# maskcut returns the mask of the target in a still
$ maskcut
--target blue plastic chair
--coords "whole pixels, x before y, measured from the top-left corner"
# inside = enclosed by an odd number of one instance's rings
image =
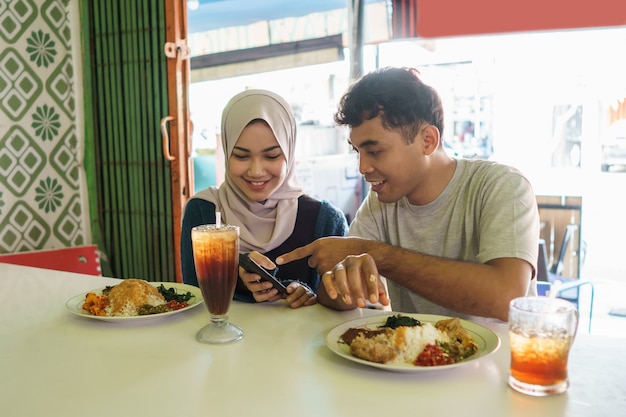
[[[578,278],[566,277],[562,275],[564,259],[573,230],[567,227],[557,261],[550,268],[548,265],[548,260],[545,240],[539,239],[539,250],[537,268],[537,285],[538,295],[543,296],[547,296],[553,291],[557,291],[556,297],[564,299],[571,302],[580,310],[580,289],[584,286],[590,286],[589,316],[588,331],[591,332],[591,323],[593,314],[594,292],[594,287],[592,282]]]

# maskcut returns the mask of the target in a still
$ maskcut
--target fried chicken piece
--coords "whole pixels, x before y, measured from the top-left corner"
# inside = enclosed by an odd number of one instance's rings
[[[352,341],[350,345],[350,350],[351,354],[358,358],[377,363],[386,363],[396,358],[397,354],[396,350],[388,344],[384,336],[380,338],[375,337],[371,338],[367,338],[362,334],[358,334]]]

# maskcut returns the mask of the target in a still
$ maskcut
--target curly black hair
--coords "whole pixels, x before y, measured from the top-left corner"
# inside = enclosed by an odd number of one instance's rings
[[[443,110],[441,100],[436,90],[421,80],[417,69],[405,67],[400,68],[390,67],[385,67],[369,73],[361,78],[349,88],[340,101],[334,120],[339,125],[358,126],[365,121],[380,116],[384,127],[393,130],[398,130],[408,143],[412,142],[424,123],[433,125],[439,129],[440,135],[444,134]]]

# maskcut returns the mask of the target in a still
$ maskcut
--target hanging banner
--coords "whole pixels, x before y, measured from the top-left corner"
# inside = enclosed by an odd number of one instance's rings
[[[418,0],[417,31],[418,37],[426,38],[535,31],[577,29],[604,27],[616,27],[626,25],[626,1],[621,0],[466,0]]]

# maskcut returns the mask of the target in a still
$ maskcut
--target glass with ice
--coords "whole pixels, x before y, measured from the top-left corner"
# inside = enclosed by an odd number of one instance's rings
[[[563,393],[569,388],[568,369],[568,361],[569,353],[575,337],[578,323],[578,312],[573,304],[562,299],[546,297],[520,297],[511,301],[509,312],[509,329],[511,356],[510,371],[508,383],[514,389],[525,394],[536,396],[544,396]]]
[[[241,329],[228,321],[228,311],[235,289],[238,275],[239,235],[239,227],[230,225],[211,224],[192,227],[191,234],[194,260],[198,282],[206,305],[210,313],[210,323],[198,331],[196,336],[197,340],[203,343],[224,343],[239,340],[244,336]]]

